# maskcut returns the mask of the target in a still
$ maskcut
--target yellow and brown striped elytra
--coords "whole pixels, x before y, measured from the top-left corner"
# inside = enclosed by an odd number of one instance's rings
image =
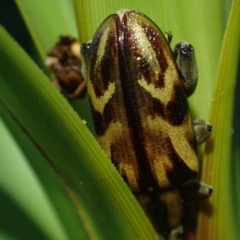
[[[160,226],[155,228],[163,232],[179,225],[182,215],[182,201],[178,189],[197,178],[199,169],[197,153],[197,144],[187,100],[179,72],[169,45],[162,32],[150,19],[140,12],[123,10],[107,17],[97,30],[91,42],[82,46],[81,51],[83,58],[83,71],[86,82],[95,124],[95,128],[98,141],[131,189],[144,207],[151,219],[158,221]]]

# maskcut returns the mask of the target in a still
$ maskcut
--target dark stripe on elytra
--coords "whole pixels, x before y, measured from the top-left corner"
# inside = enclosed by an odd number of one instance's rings
[[[98,112],[97,110],[93,108],[92,104],[90,103],[92,111],[94,123],[95,129],[95,133],[96,131],[97,136],[101,136],[105,135],[106,132],[109,126],[109,125],[112,121],[113,115],[112,117],[111,108],[109,102],[105,105],[103,113]]]
[[[180,186],[188,180],[195,179],[197,176],[197,172],[192,170],[186,165],[184,160],[178,155],[176,151],[175,151],[170,139],[166,139],[166,142],[168,142],[168,157],[171,162],[173,167],[170,169],[166,169],[166,172],[168,179],[173,187],[178,187]]]
[[[162,117],[162,119],[165,119],[166,115],[165,117],[164,105],[159,101],[161,100],[154,98],[152,98],[152,101],[153,111],[152,111],[148,114],[154,118],[155,118],[157,114],[158,116]]]
[[[163,103],[158,99],[152,97],[151,93],[145,90],[144,88],[140,87],[137,90],[140,96],[141,94],[142,98],[147,99],[146,101],[148,105],[147,104],[147,108],[144,109],[144,112],[146,116],[151,116],[152,118],[153,119],[157,117],[161,117],[164,121],[166,119],[165,108]]]
[[[158,78],[154,82],[150,74],[148,76],[144,74],[144,67],[142,71],[142,72],[145,79],[148,83],[150,83],[154,84],[154,87],[159,88],[164,88],[165,86],[165,81],[164,79],[165,73],[169,66],[164,52],[163,50],[166,46],[166,40],[163,35],[156,35],[156,30],[150,27],[152,26],[147,24],[145,26],[144,22],[145,23],[144,21],[141,25],[143,33],[144,31],[145,33],[147,38],[151,44],[151,46],[154,51],[156,55],[156,58],[158,63],[160,67],[160,72]],[[149,67],[150,70],[154,71],[156,69],[150,68]],[[155,25],[149,18],[148,20],[150,21]],[[161,29],[158,29],[160,33],[161,33]],[[148,59],[147,60],[148,62],[152,62]],[[153,77],[156,74],[152,74]],[[150,78],[147,77],[150,76]],[[151,56],[154,57],[155,57],[155,56]]]
[[[117,49],[116,45],[118,40],[116,36],[116,26],[111,22],[116,22],[111,18],[116,18],[116,16],[115,15],[111,15],[107,21],[110,21],[112,27],[108,29],[110,29],[108,33],[108,37],[106,43],[105,42],[104,55],[103,53],[99,66],[97,63],[99,56],[97,53],[102,36],[105,29],[100,29],[101,31],[96,33],[96,34],[93,39],[92,46],[91,44],[90,63],[90,79],[96,95],[98,97],[102,96],[107,91],[109,84],[109,83],[114,81],[113,77],[116,73],[114,71],[114,66],[116,66],[118,62],[118,56]],[[111,68],[112,66],[112,72],[111,70],[110,72]],[[106,22],[104,25],[107,24]]]
[[[154,78],[152,77],[156,75],[156,69],[155,69],[150,65],[151,59],[148,59],[145,53],[146,49],[144,48],[140,45],[135,44],[136,39],[134,39],[134,35],[131,33],[134,33],[134,24],[133,26],[129,25],[127,26],[130,31],[129,39],[128,43],[132,50],[129,57],[134,61],[134,65],[136,66],[137,71],[139,71],[139,75],[142,75],[147,83],[149,84],[153,84],[155,88],[163,88],[165,85],[164,79],[165,73],[168,67],[168,65],[166,57],[163,50],[163,41],[165,41],[164,37],[160,35],[156,35],[150,25],[145,25],[144,21],[141,26],[142,30],[145,34],[150,43],[152,48],[155,52],[156,55],[156,59],[158,63],[160,68],[160,72],[157,77],[158,78]],[[152,58],[155,58],[155,56],[152,56]]]
[[[159,198],[158,194],[153,194],[149,195],[149,201],[147,207],[147,211],[149,212],[150,216],[153,220],[154,224],[155,225],[158,232],[162,234],[163,234],[166,238],[169,233],[170,227],[169,229],[168,219],[168,215],[167,204],[159,199]]]
[[[151,169],[150,162],[147,156],[146,150],[143,144],[143,131],[136,101],[136,98],[133,86],[133,80],[130,72],[129,71],[129,67],[131,59],[127,56],[128,48],[132,48],[129,37],[129,33],[126,27],[128,18],[125,13],[122,20],[122,28],[120,34],[123,34],[123,40],[119,42],[120,49],[119,50],[119,63],[123,96],[128,123],[129,129],[133,144],[136,157],[138,161],[139,178],[137,180],[139,186],[141,190],[146,192],[150,190],[155,190],[159,188],[156,180],[155,180]],[[131,32],[130,35],[131,38]],[[130,50],[133,51],[133,49]]]
[[[188,113],[188,103],[185,94],[181,85],[180,84],[174,86],[174,90],[172,94],[171,100],[168,103],[166,107],[166,111],[168,119],[168,122],[173,125],[179,125],[183,123]]]
[[[198,149],[195,133],[193,127],[193,126],[189,129],[193,131],[190,131],[185,133],[185,139],[188,141],[189,145],[190,146],[191,146],[193,152],[195,152],[197,156]]]
[[[131,29],[128,32],[129,36],[125,44],[130,50],[126,54],[126,58],[130,58],[128,66],[136,66],[132,70],[138,72],[139,76],[142,75],[144,79],[148,84],[152,83],[155,88],[160,88],[164,87],[164,78],[165,72],[168,68],[168,64],[162,48],[164,43],[161,41],[166,41],[164,37],[159,35],[154,34],[154,29],[150,25],[146,25],[146,22],[141,22],[142,30],[145,33],[151,44],[152,49],[155,51],[157,58],[158,63],[160,66],[161,72],[156,80],[152,77],[156,75],[156,74],[152,72],[156,70],[150,65],[151,59],[147,59],[143,48],[139,48],[139,45],[134,44],[136,40],[132,34],[135,30],[131,28],[135,26],[127,25],[127,29]],[[141,87],[139,91],[143,92],[141,94],[146,96],[145,99],[152,99],[152,104],[149,104],[145,111],[147,111],[145,115],[151,116],[154,118],[157,116],[161,116],[164,120],[166,115],[164,110],[164,106],[161,101],[155,98],[148,92]],[[128,13],[131,14],[131,12]]]

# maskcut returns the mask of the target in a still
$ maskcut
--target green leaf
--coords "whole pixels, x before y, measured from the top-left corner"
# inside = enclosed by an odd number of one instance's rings
[[[69,36],[77,37],[77,31],[74,12],[73,5],[71,1],[67,0],[39,1],[35,2],[30,0],[16,0],[16,2],[35,44],[41,57],[42,61],[40,67],[44,64],[46,55],[54,45],[58,41],[60,36],[65,35]],[[78,102],[70,101],[70,103],[75,110],[80,114],[82,118],[88,121],[88,127],[92,130],[91,116],[87,96],[82,101]]]
[[[71,201],[66,193],[66,191],[58,177],[43,157],[28,138],[16,124],[9,114],[4,110],[3,105],[0,105],[0,110],[1,114],[14,134],[12,135],[7,129],[2,121],[0,121],[1,143],[0,142],[1,162],[0,174],[1,198],[1,205],[0,209],[1,215],[1,227],[0,236],[4,233],[9,235],[17,239],[76,239],[84,236],[84,232]],[[15,141],[21,141],[21,150]],[[71,223],[67,221],[70,217]],[[74,223],[78,221],[77,225]]]
[[[232,147],[233,132],[232,128],[233,120],[233,104],[236,85],[240,45],[240,29],[239,27],[240,17],[239,13],[240,9],[240,1],[234,0],[232,3],[231,11],[226,29],[220,57],[218,71],[216,77],[216,83],[211,102],[210,120],[215,129],[212,138],[214,142],[208,144],[206,150],[208,153],[205,159],[203,170],[203,177],[206,182],[211,183],[215,190],[211,201],[214,211],[211,217],[204,215],[200,216],[200,225],[199,230],[201,234],[199,239],[238,239],[238,229],[236,219],[240,212],[235,210],[239,208],[239,202],[236,201],[235,196],[239,196],[239,191],[231,186],[233,182],[235,183],[237,177],[233,166],[231,166],[232,162],[231,160],[233,153],[231,153]],[[238,150],[234,153],[238,155]]]
[[[25,22],[38,50],[43,62],[45,61],[46,54],[51,48],[58,39],[60,35],[68,35],[77,36],[77,32],[75,20],[74,10],[71,1],[67,0],[36,1],[26,0],[16,0],[16,2]]]

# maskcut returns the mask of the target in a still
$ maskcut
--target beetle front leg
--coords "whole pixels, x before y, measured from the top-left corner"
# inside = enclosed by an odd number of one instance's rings
[[[181,42],[177,43],[173,51],[173,55],[175,59],[178,68],[181,76],[181,78],[185,92],[186,96],[188,97],[192,95],[196,88],[198,80],[198,69],[196,60],[195,56],[195,52],[193,46],[190,44],[184,41],[179,41]]]
[[[182,198],[184,201],[185,202],[199,200],[208,198],[212,195],[213,191],[213,187],[208,184],[204,183],[200,181],[196,181],[183,185],[180,189],[180,191]]]
[[[178,68],[181,76],[181,78],[186,96],[188,97],[192,95],[196,88],[198,80],[198,69],[196,60],[193,46],[184,41],[179,41],[181,42],[177,43],[173,51],[173,54]],[[193,121],[193,122],[197,143],[200,144],[206,141],[206,139],[210,136],[212,131],[213,131],[213,127],[206,121],[198,119],[197,119]],[[171,36],[169,32],[168,38],[171,39],[169,36]]]
[[[213,189],[211,186],[203,182],[199,181],[195,181],[181,187],[181,196],[183,197],[184,201],[198,199],[202,199],[210,197],[212,195]],[[197,119],[193,120],[193,125],[196,137],[197,144],[200,144],[206,141],[211,134],[213,130],[213,128],[207,121],[200,119]]]

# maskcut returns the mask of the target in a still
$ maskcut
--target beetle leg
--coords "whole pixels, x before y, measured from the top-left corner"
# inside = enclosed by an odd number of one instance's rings
[[[170,232],[168,239],[169,240],[181,240],[182,238],[183,230],[183,226],[181,225],[176,226],[178,227],[173,228]]]
[[[182,198],[186,203],[186,201],[199,200],[207,198],[211,196],[213,192],[213,188],[209,185],[205,183],[199,181],[196,181],[186,184],[180,188],[180,193],[182,197]]]
[[[181,78],[185,92],[186,96],[188,97],[192,95],[196,88],[198,80],[198,70],[194,49],[192,45],[184,41],[179,41],[181,42],[177,43],[173,51],[173,55],[175,59],[178,68],[181,76]]]
[[[195,119],[194,121],[193,119],[193,124],[196,137],[197,143],[198,144],[200,144],[206,141],[211,134],[213,130],[213,127],[207,121],[200,119]]]

